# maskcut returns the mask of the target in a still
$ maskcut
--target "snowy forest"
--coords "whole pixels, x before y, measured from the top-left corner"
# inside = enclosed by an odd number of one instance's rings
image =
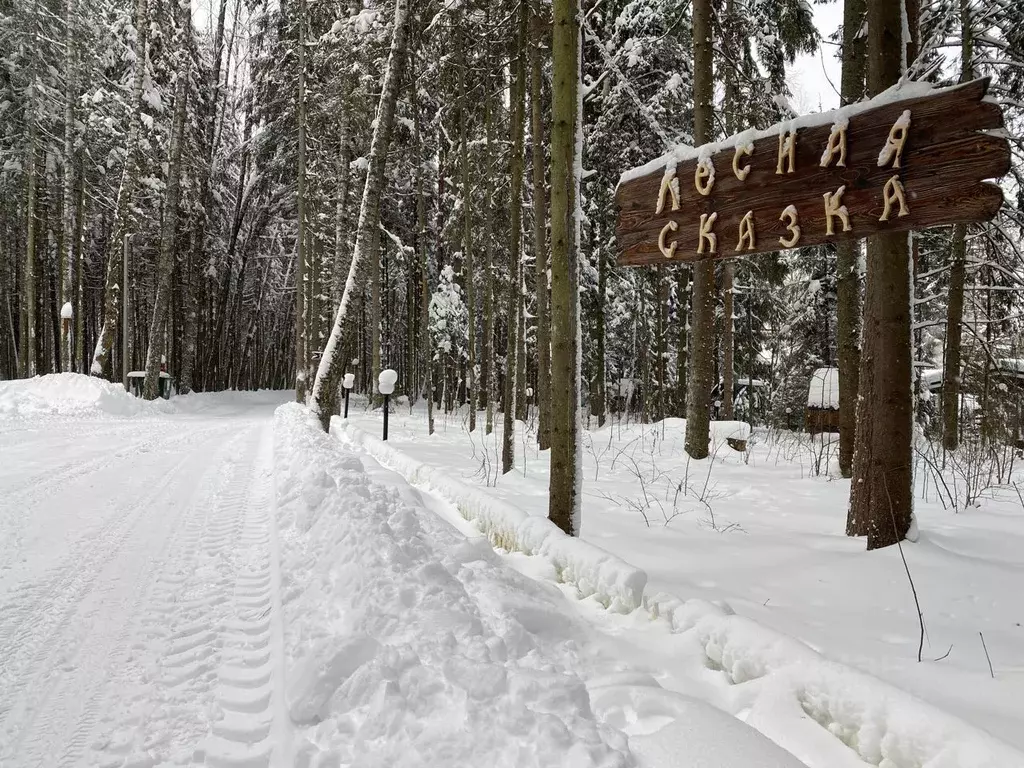
[[[373,396],[379,371],[394,368],[403,404],[427,403],[427,420],[470,403],[467,428],[489,434],[498,420],[511,444],[513,422],[534,419],[540,449],[553,445],[552,488],[576,471],[579,429],[621,418],[644,423],[687,414],[707,444],[707,418],[786,428],[804,424],[810,376],[819,368],[839,369],[840,471],[853,473],[858,377],[872,359],[910,344],[914,430],[951,451],[965,441],[983,453],[997,453],[1021,439],[1019,375],[1024,354],[1021,168],[1017,143],[999,217],[985,225],[955,225],[913,233],[909,267],[879,268],[879,282],[908,280],[901,330],[878,332],[871,306],[872,258],[860,243],[830,244],[722,261],[618,268],[614,194],[621,173],[681,144],[698,145],[793,116],[786,67],[806,52],[842,59],[842,80],[832,84],[847,105],[878,93],[901,78],[945,85],[987,76],[1011,136],[1021,117],[1024,12],[1007,0],[911,0],[879,17],[880,50],[895,78],[871,64],[866,0],[846,0],[841,31],[823,37],[807,0],[618,0],[559,2],[235,0],[196,6],[172,0],[0,0],[0,379],[72,370],[119,381],[124,371],[145,371],[144,395],[156,398],[161,369],[173,376],[179,392],[292,387],[326,419],[337,412],[341,376],[355,373],[355,392]],[[868,388],[863,418],[885,412]],[[552,510],[574,508],[572,481]],[[688,453],[697,459],[708,450],[688,433]],[[515,460],[506,446],[503,471]]]
[[[1024,160],[1024,5],[1016,0],[0,0],[0,767],[180,766],[467,768],[1021,768],[1024,764]]]

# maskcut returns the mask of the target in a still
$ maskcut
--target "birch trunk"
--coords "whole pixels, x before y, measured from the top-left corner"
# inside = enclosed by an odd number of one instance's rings
[[[369,254],[375,257],[376,235],[379,224],[379,206],[395,113],[398,90],[406,52],[407,28],[409,21],[408,0],[396,0],[393,37],[385,72],[370,149],[368,170],[361,203],[355,245],[347,279],[331,332],[322,354],[312,392],[311,405],[326,432],[329,428],[330,418],[337,411],[338,389],[344,366],[340,348],[351,301],[357,290],[355,283],[362,262]]]
[[[168,175],[158,258],[158,281],[150,327],[143,395],[146,400],[155,400],[159,395],[161,365],[165,344],[165,328],[172,288],[171,282],[176,255],[175,246],[182,166],[181,162],[187,98],[188,58],[183,36],[179,43],[179,63],[174,95],[174,110],[170,135]],[[185,26],[191,19],[179,13],[180,35],[185,36]]]
[[[103,322],[97,340],[90,369],[92,376],[102,377],[109,364],[112,347],[117,335],[121,302],[128,287],[119,285],[123,263],[123,245],[125,236],[130,231],[132,206],[139,175],[139,157],[142,123],[142,92],[146,67],[149,26],[149,0],[136,0],[136,25],[135,68],[131,97],[131,115],[126,148],[127,154],[115,206],[114,221],[107,249],[107,266],[104,295]]]

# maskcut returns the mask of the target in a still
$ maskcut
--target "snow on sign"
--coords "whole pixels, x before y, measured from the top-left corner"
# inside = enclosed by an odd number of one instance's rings
[[[619,263],[626,266],[738,256],[863,237],[873,234],[992,219],[1002,203],[1001,188],[984,180],[1002,177],[1010,168],[1009,141],[996,131],[1004,125],[999,105],[984,99],[990,81],[983,79],[941,90],[910,82],[872,99],[828,113],[808,115],[782,122],[764,131],[749,130],[726,140],[697,148],[683,147],[623,175],[617,188]]]

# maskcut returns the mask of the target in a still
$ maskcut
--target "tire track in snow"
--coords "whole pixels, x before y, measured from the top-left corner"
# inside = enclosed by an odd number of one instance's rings
[[[64,733],[78,721],[78,713],[99,681],[120,629],[143,594],[147,565],[176,518],[166,514],[153,521],[151,514],[181,471],[203,462],[196,454],[186,454],[140,499],[126,504],[77,557],[72,557],[52,582],[41,604],[15,638],[15,650],[26,649],[13,685],[5,691],[4,700],[9,701],[0,739],[21,767],[49,765],[54,753],[59,750]],[[144,526],[138,524],[144,519],[155,524]]]
[[[4,681],[14,676],[40,640],[45,640],[63,626],[60,620],[70,618],[68,613],[92,584],[102,565],[129,532],[139,514],[149,508],[166,486],[162,485],[155,490],[151,487],[122,505],[118,512],[112,514],[96,529],[74,542],[61,565],[53,569],[42,579],[15,587],[5,601],[4,610],[0,612],[0,659],[4,661],[0,671],[0,718],[11,704]],[[206,434],[217,430],[208,430],[199,434],[191,433],[163,446],[168,452],[180,444],[202,440]],[[173,474],[190,459],[187,453],[168,470],[163,482],[169,482]],[[160,444],[160,437],[144,442],[151,446]],[[7,552],[13,551],[12,537],[7,539]],[[115,458],[102,463],[104,467],[114,464]],[[47,489],[39,490],[40,498]],[[35,509],[28,505],[23,509]]]
[[[93,764],[114,766],[145,765],[167,761],[218,766],[270,766],[275,743],[279,742],[282,678],[273,635],[281,636],[275,560],[272,545],[270,435],[268,426],[257,439],[250,440],[243,459],[234,467],[230,477],[184,525],[159,580],[156,598],[148,615],[140,620],[134,647],[151,651],[150,660],[136,663],[135,696],[124,704],[125,718],[94,742]]]
[[[187,439],[201,443],[168,470],[141,499],[127,505],[122,513],[114,516],[78,558],[69,558],[69,567],[53,582],[43,606],[20,634],[35,633],[25,647],[37,647],[34,656],[24,669],[10,699],[17,703],[0,734],[20,767],[54,766],[54,755],[61,755],[61,765],[72,764],[97,714],[97,706],[115,651],[124,644],[130,619],[151,591],[151,565],[160,559],[171,532],[182,519],[180,494],[166,493],[178,481],[186,501],[196,491],[195,479],[210,471],[201,436],[193,434]]]
[[[225,431],[223,427],[184,431],[179,426],[169,425],[166,431],[155,434],[149,433],[143,439],[135,441],[112,452],[81,461],[70,461],[54,470],[43,473],[24,484],[15,492],[3,491],[4,511],[0,512],[0,540],[6,543],[0,553],[0,573],[11,567],[11,562],[20,555],[27,517],[24,513],[28,510],[38,511],[48,497],[65,488],[68,484],[110,468],[142,453],[151,453],[155,449],[161,452],[171,452],[179,447],[203,440],[210,435],[219,434]],[[0,623],[0,637],[4,636],[2,623]]]

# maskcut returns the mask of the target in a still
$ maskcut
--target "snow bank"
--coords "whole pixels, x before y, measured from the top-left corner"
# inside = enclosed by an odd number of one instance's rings
[[[709,668],[720,671],[735,689],[751,725],[810,765],[831,764],[829,736],[840,739],[864,762],[884,768],[1020,768],[1024,763],[1024,755],[977,729],[884,682],[828,660],[798,641],[734,614],[729,609],[699,600],[682,601],[665,593],[645,598],[644,605],[652,616],[667,620],[673,632],[698,644]]]
[[[431,489],[455,505],[464,518],[475,523],[495,547],[545,558],[553,565],[560,582],[574,586],[583,598],[592,597],[610,610],[627,613],[640,606],[647,579],[646,573],[593,545],[566,535],[546,518],[529,515],[518,508],[495,499],[480,489],[456,480],[442,471],[414,459],[347,422],[336,418],[331,423],[331,434],[346,439],[405,477],[409,482]]]
[[[123,386],[93,377],[74,373],[58,373],[33,378],[0,383],[0,418],[35,418],[53,416],[68,418],[86,418],[101,415],[125,417],[145,412],[155,412],[166,413],[174,410],[173,405],[163,400],[148,402],[136,398],[124,390]]]
[[[558,634],[565,623],[551,594],[503,565],[485,541],[467,539],[428,508],[415,490],[387,484],[385,477],[398,478],[324,434],[308,410],[291,402],[275,411],[275,478],[288,688],[285,702],[296,731],[294,765],[298,768],[346,765],[387,768],[527,768],[534,766],[625,768],[632,765],[625,735],[596,721],[584,682],[575,669],[573,642]],[[519,589],[508,586],[511,578],[523,582]]]

